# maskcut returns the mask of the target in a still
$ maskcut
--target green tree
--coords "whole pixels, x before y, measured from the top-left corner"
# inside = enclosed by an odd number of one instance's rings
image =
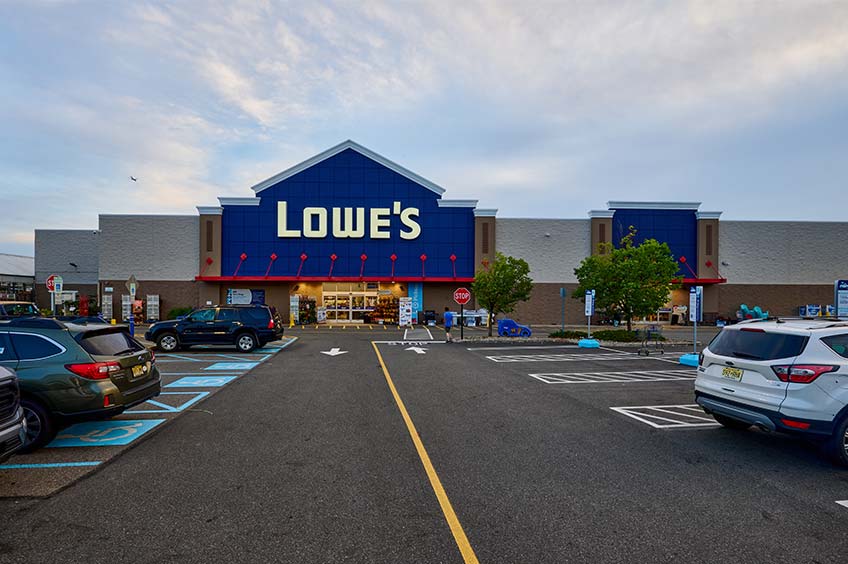
[[[492,337],[492,326],[496,315],[500,313],[508,313],[513,311],[517,303],[529,299],[532,288],[532,280],[529,275],[529,265],[525,260],[497,253],[496,258],[488,267],[478,271],[472,286],[472,291],[476,298],[477,303],[489,312],[488,335]]]
[[[631,330],[633,317],[653,314],[666,303],[672,289],[678,287],[678,264],[666,243],[661,243],[653,239],[648,239],[638,245],[633,245],[636,231],[632,226],[617,248],[610,243],[600,243],[599,254],[588,257],[574,271],[580,285],[572,296],[576,299],[584,299],[585,290],[596,289],[596,308],[610,316],[619,315],[627,321],[627,329]]]

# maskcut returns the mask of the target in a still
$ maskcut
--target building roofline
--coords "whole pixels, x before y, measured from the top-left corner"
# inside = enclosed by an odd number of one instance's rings
[[[336,155],[347,149],[351,149],[377,162],[399,174],[425,187],[440,196],[444,193],[445,189],[375,152],[351,140],[347,140],[275,175],[251,187],[254,192],[258,194],[264,190],[319,163]]]
[[[218,197],[218,200],[221,206],[259,206],[261,202],[261,197]]]
[[[452,200],[444,199],[440,199],[436,201],[439,208],[475,208],[479,200],[465,199],[460,199]]]
[[[606,206],[610,209],[634,209],[657,210],[698,210],[702,202],[669,202],[647,201],[608,201]]]

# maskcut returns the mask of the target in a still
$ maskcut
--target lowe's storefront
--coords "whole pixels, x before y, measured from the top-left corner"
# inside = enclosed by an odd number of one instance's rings
[[[297,322],[309,323],[317,321],[396,324],[404,321],[405,310],[415,320],[427,310],[442,312],[456,286],[472,283],[476,266],[493,257],[487,237],[476,240],[477,229],[488,237],[487,220],[494,221],[495,210],[477,210],[476,201],[443,199],[444,189],[356,143],[349,140],[254,186],[254,198],[219,198],[219,206],[199,207],[201,248],[198,281],[203,283],[200,297],[211,303],[263,302],[291,312]]]

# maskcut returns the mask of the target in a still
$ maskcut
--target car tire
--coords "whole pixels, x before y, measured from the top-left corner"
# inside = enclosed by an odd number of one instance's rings
[[[844,416],[836,425],[834,433],[826,445],[827,454],[834,462],[844,467],[848,467],[848,416]]]
[[[27,423],[27,431],[24,446],[20,448],[18,452],[23,453],[29,453],[35,451],[51,442],[57,433],[56,425],[48,410],[39,402],[28,399],[22,399],[21,403]]]
[[[248,353],[253,351],[257,346],[257,338],[251,333],[247,332],[243,332],[236,335],[235,344],[239,352]]]
[[[180,347],[179,340],[176,334],[171,332],[167,332],[160,335],[156,338],[156,345],[159,350],[165,352],[172,352],[177,351]]]
[[[718,414],[713,414],[713,416],[717,422],[726,428],[736,430],[746,430],[752,427],[750,423],[745,422],[735,419]]]

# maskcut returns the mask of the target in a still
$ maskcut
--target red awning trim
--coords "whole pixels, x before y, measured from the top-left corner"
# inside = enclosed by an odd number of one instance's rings
[[[727,282],[727,278],[684,278],[682,281],[683,284],[694,285],[701,285],[722,284]]]
[[[355,276],[349,276],[341,277],[335,276],[331,278],[326,277],[306,276],[270,276],[266,277],[260,276],[196,276],[195,281],[214,282],[268,282],[281,281],[322,282],[358,282],[362,281],[381,282],[474,282],[474,277],[393,277],[366,277],[365,279]]]

